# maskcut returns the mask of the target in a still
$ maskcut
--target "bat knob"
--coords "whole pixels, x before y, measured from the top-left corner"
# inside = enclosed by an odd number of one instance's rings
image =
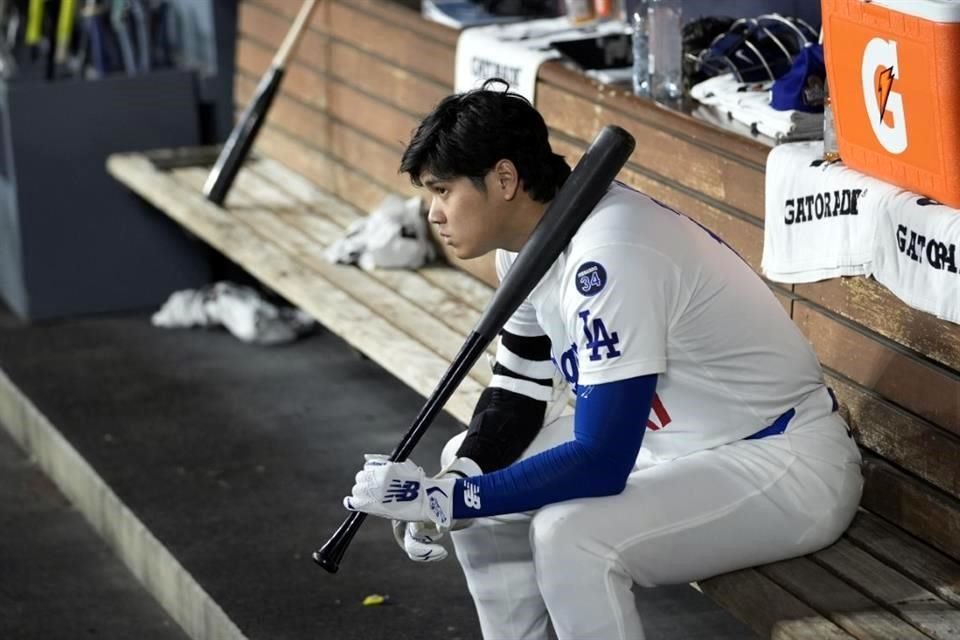
[[[339,559],[328,557],[322,550],[316,551],[311,555],[314,561],[329,573],[336,573],[339,568]]]

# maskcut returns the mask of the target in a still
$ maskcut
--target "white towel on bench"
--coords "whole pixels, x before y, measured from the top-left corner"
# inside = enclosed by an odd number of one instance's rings
[[[775,148],[768,154],[765,190],[765,224],[762,269],[766,277],[776,282],[795,283],[812,282],[833,277],[870,274],[875,248],[875,231],[881,201],[896,188],[837,164],[822,163],[822,141],[784,144]]]
[[[899,190],[886,199],[878,220],[877,250],[874,266],[874,277],[908,305],[955,323],[960,323],[960,258],[957,254],[960,243],[960,211],[914,193]]]
[[[436,258],[436,252],[430,241],[426,221],[422,211],[422,198],[415,197],[405,200],[399,196],[390,194],[367,217],[354,221],[347,229],[344,236],[331,244],[326,250],[324,255],[331,263],[356,264],[365,270],[380,268],[398,268],[417,269]]]

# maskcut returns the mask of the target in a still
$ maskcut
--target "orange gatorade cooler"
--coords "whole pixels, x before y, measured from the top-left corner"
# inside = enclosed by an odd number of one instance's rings
[[[825,56],[831,100],[833,104],[840,155],[847,166],[954,207],[960,207],[960,0],[822,0]]]

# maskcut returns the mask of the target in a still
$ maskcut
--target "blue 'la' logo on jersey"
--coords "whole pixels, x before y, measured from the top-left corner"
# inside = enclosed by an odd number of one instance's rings
[[[589,360],[595,362],[605,359],[612,359],[620,357],[623,352],[616,348],[620,341],[618,332],[608,330],[602,318],[598,317],[591,319],[589,310],[582,310],[578,315],[582,321],[586,347],[589,351]],[[579,376],[578,344],[574,343],[560,357],[559,367],[567,381],[573,385],[576,392]],[[600,352],[605,349],[605,353]]]
[[[601,291],[605,285],[607,280],[607,275],[603,266],[596,262],[585,262],[577,268],[575,277],[577,290],[585,296],[591,296],[595,295]]]

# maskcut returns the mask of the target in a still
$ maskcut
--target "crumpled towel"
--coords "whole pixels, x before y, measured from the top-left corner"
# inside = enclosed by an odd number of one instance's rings
[[[378,268],[399,268],[416,269],[436,258],[436,251],[430,240],[426,219],[422,212],[422,198],[416,197],[405,199],[391,193],[366,217],[355,221],[347,228],[345,235],[334,242],[325,250],[324,255],[330,263],[355,264],[368,271]]]
[[[708,79],[691,87],[690,94],[697,101],[719,111],[730,118],[748,126],[752,129],[779,142],[795,140],[822,139],[824,117],[822,113],[811,113],[795,110],[776,110],[770,104],[772,82],[760,83],[739,83],[732,74],[723,74]]]
[[[313,330],[315,323],[313,318],[301,310],[291,307],[279,307],[262,298],[257,291],[249,287],[229,282],[220,282],[198,289],[190,289],[174,292],[159,310],[150,319],[154,326],[166,328],[212,327],[223,326],[233,335],[244,342],[267,346],[289,343]]]

